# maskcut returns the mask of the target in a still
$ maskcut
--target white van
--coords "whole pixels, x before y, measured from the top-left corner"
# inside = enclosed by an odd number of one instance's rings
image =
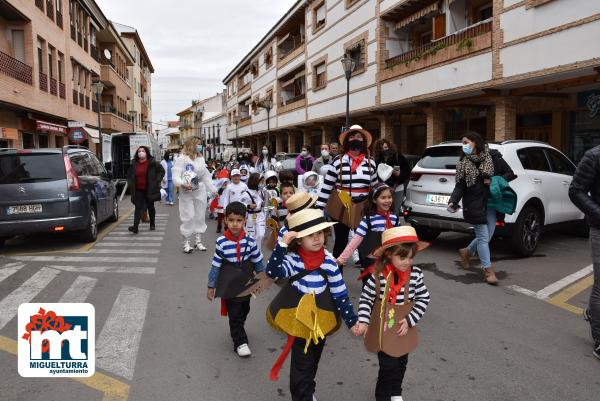
[[[156,160],[160,161],[162,157],[161,151],[155,136],[146,132],[125,132],[123,133],[103,134],[103,142],[102,146],[103,160],[107,170],[111,173],[119,186],[124,185],[127,180],[128,171],[136,151],[139,146],[147,146]]]

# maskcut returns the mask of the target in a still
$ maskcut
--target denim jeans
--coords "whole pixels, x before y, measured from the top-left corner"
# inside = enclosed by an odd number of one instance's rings
[[[166,201],[170,203],[174,202],[173,198],[174,190],[174,184],[172,180],[168,180],[167,189],[167,197]]]
[[[594,282],[589,302],[589,306],[591,314],[591,319],[592,335],[596,343],[600,343],[600,229],[591,227],[590,232],[590,242],[593,265]]]
[[[491,260],[489,244],[494,234],[496,225],[496,210],[492,208],[487,208],[487,224],[474,225],[475,239],[468,245],[467,250],[469,255],[472,256],[476,254],[478,255],[484,269],[491,267]]]

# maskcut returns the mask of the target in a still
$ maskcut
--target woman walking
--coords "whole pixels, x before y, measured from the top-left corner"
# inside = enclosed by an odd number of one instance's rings
[[[205,252],[207,248],[202,244],[201,235],[208,229],[205,222],[208,193],[213,197],[216,191],[212,183],[211,176],[207,169],[202,153],[203,149],[201,139],[193,136],[187,140],[183,147],[182,154],[177,160],[173,169],[173,177],[175,184],[181,188],[179,195],[179,210],[181,223],[180,230],[184,238],[183,251],[190,254],[194,248]],[[190,243],[193,234],[196,239],[193,248]]]
[[[485,140],[476,132],[469,132],[462,137],[462,152],[456,167],[456,184],[449,201],[449,210],[456,212],[460,208],[459,203],[462,199],[463,216],[466,222],[473,225],[475,233],[475,238],[468,247],[459,250],[462,266],[468,269],[470,256],[477,254],[481,262],[486,282],[491,285],[496,285],[498,281],[491,263],[489,244],[494,232],[496,224],[496,210],[488,207],[488,200],[490,196],[489,186],[491,177],[495,174],[494,161]]]
[[[370,189],[378,183],[375,161],[367,155],[372,142],[372,135],[357,124],[340,135],[339,140],[343,148],[344,153],[334,160],[332,167],[328,171],[318,196],[317,207],[325,209],[333,191],[343,191],[350,195],[352,202],[351,208],[356,213],[360,213],[358,206],[362,204],[365,208]],[[334,258],[338,258],[347,246],[349,231],[357,226],[351,227],[340,221],[340,224],[334,225],[335,239],[333,253]],[[359,222],[363,215],[353,217]],[[326,210],[332,215],[329,208]]]
[[[405,157],[397,151],[396,146],[387,139],[382,138],[376,141],[374,145],[374,155],[377,166],[383,163],[393,168],[392,176],[385,181],[385,184],[394,189],[398,186],[404,184],[408,179],[410,175],[410,165]]]
[[[161,200],[160,187],[165,172],[163,168],[154,158],[151,154],[149,148],[145,146],[140,146],[135,153],[133,162],[129,170],[128,177],[128,184],[131,194],[131,202],[135,205],[134,216],[134,224],[127,229],[132,233],[137,234],[142,212],[147,209],[149,215],[151,231],[155,230],[155,211],[154,202]]]
[[[311,155],[308,147],[303,145],[300,155],[298,155],[295,161],[296,172],[300,175],[302,175],[306,172],[312,170],[313,164],[315,160],[313,156]]]
[[[161,161],[161,165],[165,172],[161,185],[163,189],[167,192],[166,203],[169,205],[174,205],[174,191],[173,176],[172,171],[174,164],[173,155],[170,151],[166,151],[163,160]]]

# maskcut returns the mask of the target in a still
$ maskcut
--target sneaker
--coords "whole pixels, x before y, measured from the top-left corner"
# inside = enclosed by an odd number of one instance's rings
[[[243,344],[238,347],[237,346],[236,353],[237,353],[239,357],[248,357],[251,355],[251,351],[248,345],[247,344]]]
[[[133,225],[133,226],[128,227],[128,231],[132,232],[134,234],[138,234],[138,226]]]
[[[184,253],[188,253],[188,254],[192,252],[193,250],[193,249],[190,244],[190,242],[186,240],[185,242],[184,240],[183,249]]]
[[[459,255],[461,260],[460,261],[461,267],[464,269],[469,269],[470,265],[470,256],[466,247],[458,250]]]
[[[313,395],[312,397],[312,401],[317,401],[316,397]]]
[[[202,251],[206,251],[208,249],[202,244],[200,235],[197,235],[195,239],[195,246],[198,250]]]
[[[490,284],[491,285],[496,285],[498,284],[498,280],[495,274],[493,267],[488,267],[490,268],[484,269],[484,276],[486,283]]]
[[[593,356],[600,360],[600,342],[596,342],[595,345],[593,352]]]
[[[392,396],[391,399],[391,401],[403,401],[403,400],[402,396]]]

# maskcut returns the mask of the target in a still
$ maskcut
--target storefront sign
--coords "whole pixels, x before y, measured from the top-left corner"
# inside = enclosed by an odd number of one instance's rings
[[[588,109],[590,117],[593,118],[600,115],[600,91],[590,91],[586,92],[578,93],[578,107],[585,107]]]
[[[69,134],[69,141],[75,144],[80,144],[84,142],[87,138],[87,134],[86,133],[83,129],[79,128],[72,128]]]
[[[18,140],[18,130],[14,128],[8,128],[0,127],[0,138],[6,139],[17,140]]]
[[[82,128],[86,126],[85,122],[73,121],[69,121],[68,123],[68,127],[71,128]]]
[[[47,122],[38,120],[36,120],[36,129],[37,131],[58,133],[66,135],[67,133],[67,127],[65,126],[60,125]]]

